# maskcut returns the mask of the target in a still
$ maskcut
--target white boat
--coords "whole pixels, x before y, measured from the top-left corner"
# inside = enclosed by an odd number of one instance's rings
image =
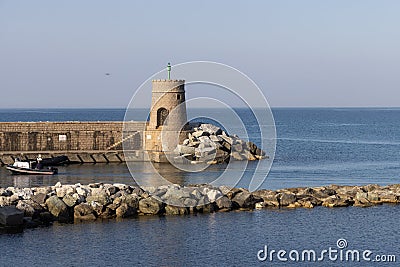
[[[58,169],[53,167],[41,168],[39,163],[35,161],[21,161],[18,159],[16,159],[13,165],[8,165],[7,164],[6,169],[10,171],[14,174],[19,174],[40,175],[53,175],[58,173]]]

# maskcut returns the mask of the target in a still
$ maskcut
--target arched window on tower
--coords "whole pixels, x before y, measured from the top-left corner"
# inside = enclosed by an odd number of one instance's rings
[[[167,109],[163,108],[159,108],[157,111],[157,127],[164,125],[164,124],[169,113]]]

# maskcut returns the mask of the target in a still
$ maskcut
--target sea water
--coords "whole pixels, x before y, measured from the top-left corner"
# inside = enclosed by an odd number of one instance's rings
[[[267,246],[271,250],[299,251],[314,250],[320,256],[321,251],[330,249],[337,250],[338,255],[350,249],[360,251],[372,250],[372,260],[377,255],[397,255],[397,263],[356,262],[337,259],[333,261],[325,256],[320,266],[397,266],[400,259],[399,231],[400,206],[383,205],[370,208],[329,208],[268,210],[161,217],[153,216],[117,221],[113,220],[93,223],[71,224],[56,224],[50,227],[27,230],[19,235],[0,235],[0,265],[27,265],[74,266],[88,265],[169,266],[306,266],[316,265],[308,261],[297,262],[289,260],[284,263],[276,258],[260,261],[257,254]],[[276,154],[271,171],[260,188],[276,189],[285,187],[314,186],[330,184],[364,184],[373,183],[382,184],[399,183],[400,157],[400,109],[354,108],[322,108],[288,109],[273,109],[277,132],[277,143]],[[58,180],[63,183],[114,182],[135,183],[124,164],[98,164],[94,165],[73,165],[60,168],[60,175],[53,177],[35,177],[11,176],[4,170],[0,171],[0,186],[31,186],[55,184]],[[123,109],[67,110],[0,110],[0,121],[60,121],[83,120],[123,120],[124,114]],[[207,172],[199,174],[184,173],[172,167],[159,168],[164,176],[183,184],[208,182],[223,171],[224,166],[214,165]],[[254,129],[254,118],[248,110],[239,110],[249,129]],[[152,175],[139,162],[133,175]],[[336,244],[339,239],[346,239],[347,247],[341,250]],[[248,136],[258,144],[257,131]],[[250,175],[256,163],[250,163],[246,172]]]

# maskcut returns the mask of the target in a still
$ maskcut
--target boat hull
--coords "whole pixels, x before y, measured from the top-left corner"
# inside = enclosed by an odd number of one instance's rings
[[[11,165],[9,165],[5,168],[10,171],[11,171],[12,174],[17,174],[22,175],[20,174],[29,175],[53,175],[58,173],[58,169],[54,168],[42,169],[32,169],[16,167]]]

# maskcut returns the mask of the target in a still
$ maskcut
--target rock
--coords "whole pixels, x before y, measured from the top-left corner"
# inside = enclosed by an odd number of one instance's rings
[[[62,186],[61,182],[58,182],[55,184],[55,188],[61,188]]]
[[[203,131],[207,132],[211,135],[218,135],[222,134],[222,130],[218,127],[214,125],[210,124],[201,124],[200,127]]]
[[[233,205],[231,200],[227,197],[226,196],[222,196],[216,200],[216,204],[219,210],[228,211],[232,210]]]
[[[14,194],[15,195],[10,196],[8,199],[9,204],[7,205],[16,205],[20,199],[20,198],[19,196]]]
[[[278,201],[280,204],[280,206],[287,206],[296,202],[297,198],[295,194],[290,193],[282,193],[279,197]]]
[[[13,193],[10,191],[6,189],[2,188],[0,188],[0,196],[8,197],[12,195]]]
[[[77,187],[76,189],[76,193],[86,198],[90,191],[87,189],[83,187]]]
[[[358,207],[370,207],[374,205],[366,198],[363,199],[359,198],[361,199],[356,199],[354,202],[353,206]]]
[[[203,135],[204,133],[204,131],[203,131],[199,130],[201,131],[196,131],[192,133],[192,137],[196,138],[196,139]]]
[[[39,204],[44,204],[47,197],[47,195],[43,193],[38,193],[36,194],[32,196],[31,195],[31,200]]]
[[[323,201],[322,206],[329,207],[347,207],[354,203],[355,202],[352,202],[348,199],[343,197],[343,198],[337,195],[334,195],[329,197]]]
[[[248,151],[243,151],[245,152],[241,153],[241,156],[246,158],[247,160],[252,161],[257,160],[256,156],[255,156]]]
[[[214,135],[210,135],[209,137],[211,141],[216,142],[220,142],[224,140],[219,136]]]
[[[93,209],[92,206],[85,203],[82,203],[74,207],[74,219],[79,220],[96,220],[96,217]]]
[[[24,212],[20,210],[13,206],[8,206],[6,207],[0,207],[0,225],[9,226],[19,226],[23,224]]]
[[[67,206],[72,207],[76,205],[80,199],[80,196],[76,193],[72,194],[68,194],[63,197],[63,201]]]
[[[11,205],[10,204],[9,197],[1,196],[0,197],[0,207],[7,206]]]
[[[112,185],[120,190],[124,190],[129,188],[128,187],[126,184],[117,183],[115,183]]]
[[[108,196],[110,196],[116,194],[119,190],[120,189],[112,185],[106,185],[105,187],[105,191]]]
[[[195,154],[195,148],[193,147],[186,146],[182,145],[178,145],[177,148],[178,153],[185,154],[193,154],[191,155]]]
[[[207,192],[207,196],[210,202],[214,202],[219,198],[223,196],[221,192],[217,190],[213,189],[212,189]]]
[[[186,207],[192,208],[196,206],[197,206],[197,200],[189,198],[185,198],[187,199],[184,199],[183,205]]]
[[[105,191],[98,195],[92,195],[87,197],[86,199],[87,203],[94,202],[96,202],[102,205],[107,205],[112,203],[112,201],[108,195],[107,195],[105,192]]]
[[[199,141],[195,141],[191,142],[186,146],[191,147],[197,147],[201,144],[200,143]]]
[[[63,186],[59,188],[56,188],[56,193],[57,197],[62,198],[67,194],[72,194],[76,192],[75,188],[74,188],[70,186]]]
[[[212,155],[216,153],[216,151],[214,147],[206,147],[202,148],[198,147],[199,148],[195,148],[195,156],[199,158],[206,157],[209,155]]]
[[[232,146],[231,148],[231,144],[225,141],[221,143],[222,147],[222,151],[223,150],[230,153]]]
[[[97,216],[97,217],[101,216],[101,215],[104,211],[105,210],[105,206],[95,201],[90,201],[92,202],[88,203],[92,208],[94,211],[94,212]]]
[[[371,190],[368,194],[367,199],[371,202],[375,203],[379,203],[380,202],[380,198],[379,194],[372,191],[371,193]]]
[[[56,196],[52,196],[46,200],[46,204],[48,209],[51,214],[57,218],[62,221],[71,219],[69,217],[68,208],[66,204]]]
[[[195,208],[196,211],[202,213],[213,213],[216,209],[215,203],[207,203],[209,204],[197,205]]]
[[[232,146],[232,153],[235,152],[239,152],[243,151],[243,147],[241,143],[234,143]]]
[[[303,207],[308,208],[313,208],[313,207],[322,205],[322,201],[319,199],[313,196],[304,196],[306,197],[300,196],[298,194],[297,198],[297,202]]]
[[[127,195],[122,197],[121,198],[121,203],[123,204],[127,204],[127,206],[135,209],[135,210],[139,208],[139,199],[134,195]]]
[[[186,207],[180,207],[168,205],[166,205],[165,210],[165,214],[168,215],[184,215],[189,214],[189,209]]]
[[[157,214],[161,213],[163,206],[163,204],[151,197],[147,197],[149,198],[141,199],[139,202],[139,211],[144,214]]]
[[[134,208],[129,206],[125,203],[122,203],[116,210],[116,216],[119,218],[124,218],[131,217],[137,214],[137,210]]]
[[[49,186],[45,187],[39,187],[35,188],[36,192],[35,191],[34,195],[39,194],[43,194],[47,195],[51,193],[54,190]]]
[[[223,143],[228,143],[230,145],[234,144],[233,143],[233,139],[230,137],[223,135],[219,135],[219,137],[221,137],[225,142]],[[230,148],[229,149],[230,151]]]
[[[391,191],[385,191],[380,194],[380,200],[384,203],[398,203],[400,198],[395,193]]]
[[[20,200],[17,205],[16,208],[24,212],[24,216],[27,217],[37,217],[37,216],[39,213],[44,211],[43,207],[39,204],[31,200]]]
[[[247,191],[243,191],[241,192],[236,194],[232,200],[234,207],[239,208],[250,208],[250,209],[254,208],[255,204],[255,203],[263,201],[261,200],[263,199],[256,198],[250,193]]]
[[[221,192],[223,195],[227,195],[228,193],[232,191],[233,187],[227,186],[219,186],[218,188]]]
[[[246,158],[247,157],[243,157],[239,152],[235,151],[231,153],[231,157],[235,160],[242,161],[240,160],[245,160]]]
[[[368,194],[364,192],[357,192],[355,198],[357,200],[363,200],[368,198]]]

